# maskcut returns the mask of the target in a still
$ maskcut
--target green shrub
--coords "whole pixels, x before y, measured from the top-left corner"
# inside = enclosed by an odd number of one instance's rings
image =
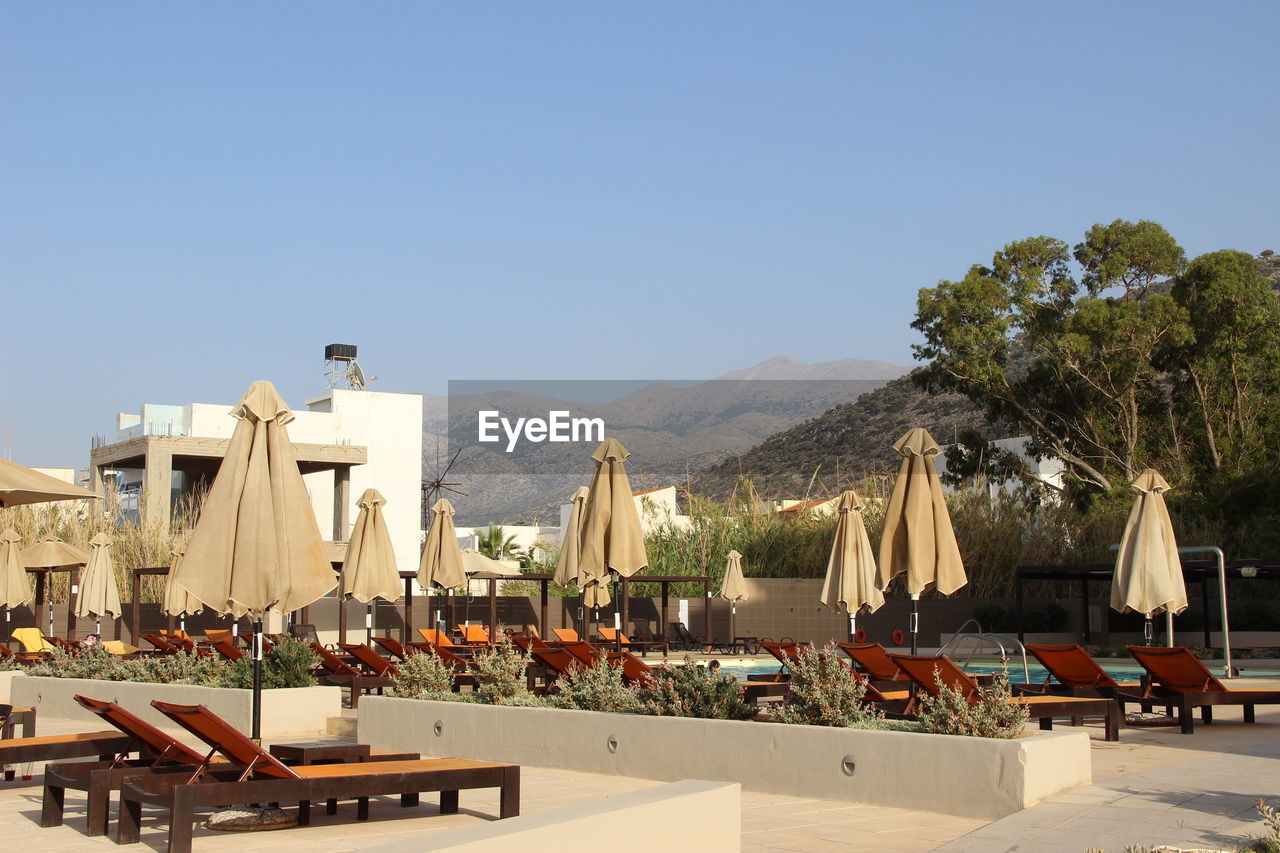
[[[474,667],[478,688],[478,700],[490,704],[517,704],[511,701],[529,694],[525,673],[528,661],[520,650],[512,644],[505,635],[501,635],[490,649],[477,655],[474,659]]]
[[[637,688],[637,694],[643,713],[660,716],[694,717],[698,718],[744,720],[755,716],[755,708],[744,701],[742,685],[730,676],[713,673],[703,666],[693,664],[687,656],[683,666],[656,669],[651,678]]]
[[[389,695],[402,698],[426,698],[427,694],[452,693],[453,680],[451,668],[444,664],[436,655],[427,653],[411,654],[408,659],[398,666],[398,674],[392,677],[392,683],[388,691]]]
[[[262,687],[266,689],[309,687],[316,683],[311,671],[318,662],[317,656],[304,642],[293,638],[282,637],[262,659]],[[252,687],[253,663],[251,657],[246,656],[224,668],[222,679],[218,686],[244,689]]]
[[[835,645],[829,644],[822,654],[803,646],[796,660],[789,664],[790,686],[780,718],[783,722],[795,724],[860,728],[876,728],[883,716],[864,705],[865,687],[852,671],[840,661]]]
[[[145,659],[127,659],[108,653],[102,646],[90,645],[73,655],[56,648],[51,651],[49,658],[28,668],[28,675],[47,677],[93,679],[115,681],[145,681],[144,673]]]
[[[637,713],[642,709],[636,692],[624,683],[620,668],[611,666],[604,660],[599,660],[591,667],[575,667],[555,681],[555,692],[548,700],[548,704],[553,707],[594,711]]]
[[[218,657],[191,655],[181,651],[178,654],[136,659],[138,663],[144,664],[131,680],[159,683],[184,684],[206,686],[218,686],[228,666]]]
[[[1012,738],[1018,736],[1029,717],[1028,708],[1011,701],[1012,695],[1006,672],[997,674],[991,686],[980,688],[978,701],[971,705],[959,690],[940,683],[938,697],[923,696],[917,718],[923,730],[929,733],[994,738]],[[941,676],[935,668],[935,678]]]

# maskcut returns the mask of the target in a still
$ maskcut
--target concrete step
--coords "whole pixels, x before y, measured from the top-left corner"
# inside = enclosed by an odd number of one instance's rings
[[[333,736],[355,738],[357,734],[357,728],[358,716],[356,712],[348,710],[344,710],[341,715],[327,718],[326,733]]]

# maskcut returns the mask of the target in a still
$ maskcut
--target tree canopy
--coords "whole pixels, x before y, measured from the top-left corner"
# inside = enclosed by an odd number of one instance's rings
[[[914,327],[925,339],[913,349],[925,365],[914,377],[929,390],[958,392],[985,406],[990,417],[1032,437],[1032,453],[1059,457],[1067,464],[1068,490],[1081,499],[1121,489],[1146,466],[1157,467],[1175,478],[1220,495],[1248,487],[1273,472],[1280,424],[1280,302],[1253,256],[1230,250],[1208,253],[1189,262],[1175,239],[1156,222],[1119,220],[1091,227],[1073,248],[1060,239],[1040,235],[1013,242],[995,252],[990,264],[973,264],[963,278],[920,290]]]

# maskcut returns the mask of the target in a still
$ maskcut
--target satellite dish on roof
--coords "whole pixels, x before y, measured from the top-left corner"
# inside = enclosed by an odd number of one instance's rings
[[[358,363],[353,361],[350,370],[350,383],[352,388],[356,390],[361,390],[365,388],[367,384],[367,380],[363,370]]]

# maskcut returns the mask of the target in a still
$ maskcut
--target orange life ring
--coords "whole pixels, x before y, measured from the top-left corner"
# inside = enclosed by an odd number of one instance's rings
[[[866,642],[867,636],[865,629],[857,629],[854,635],[854,641],[860,644]]]
[[[895,629],[892,635],[892,641],[895,646],[902,646],[905,642],[905,635],[901,629]]]

